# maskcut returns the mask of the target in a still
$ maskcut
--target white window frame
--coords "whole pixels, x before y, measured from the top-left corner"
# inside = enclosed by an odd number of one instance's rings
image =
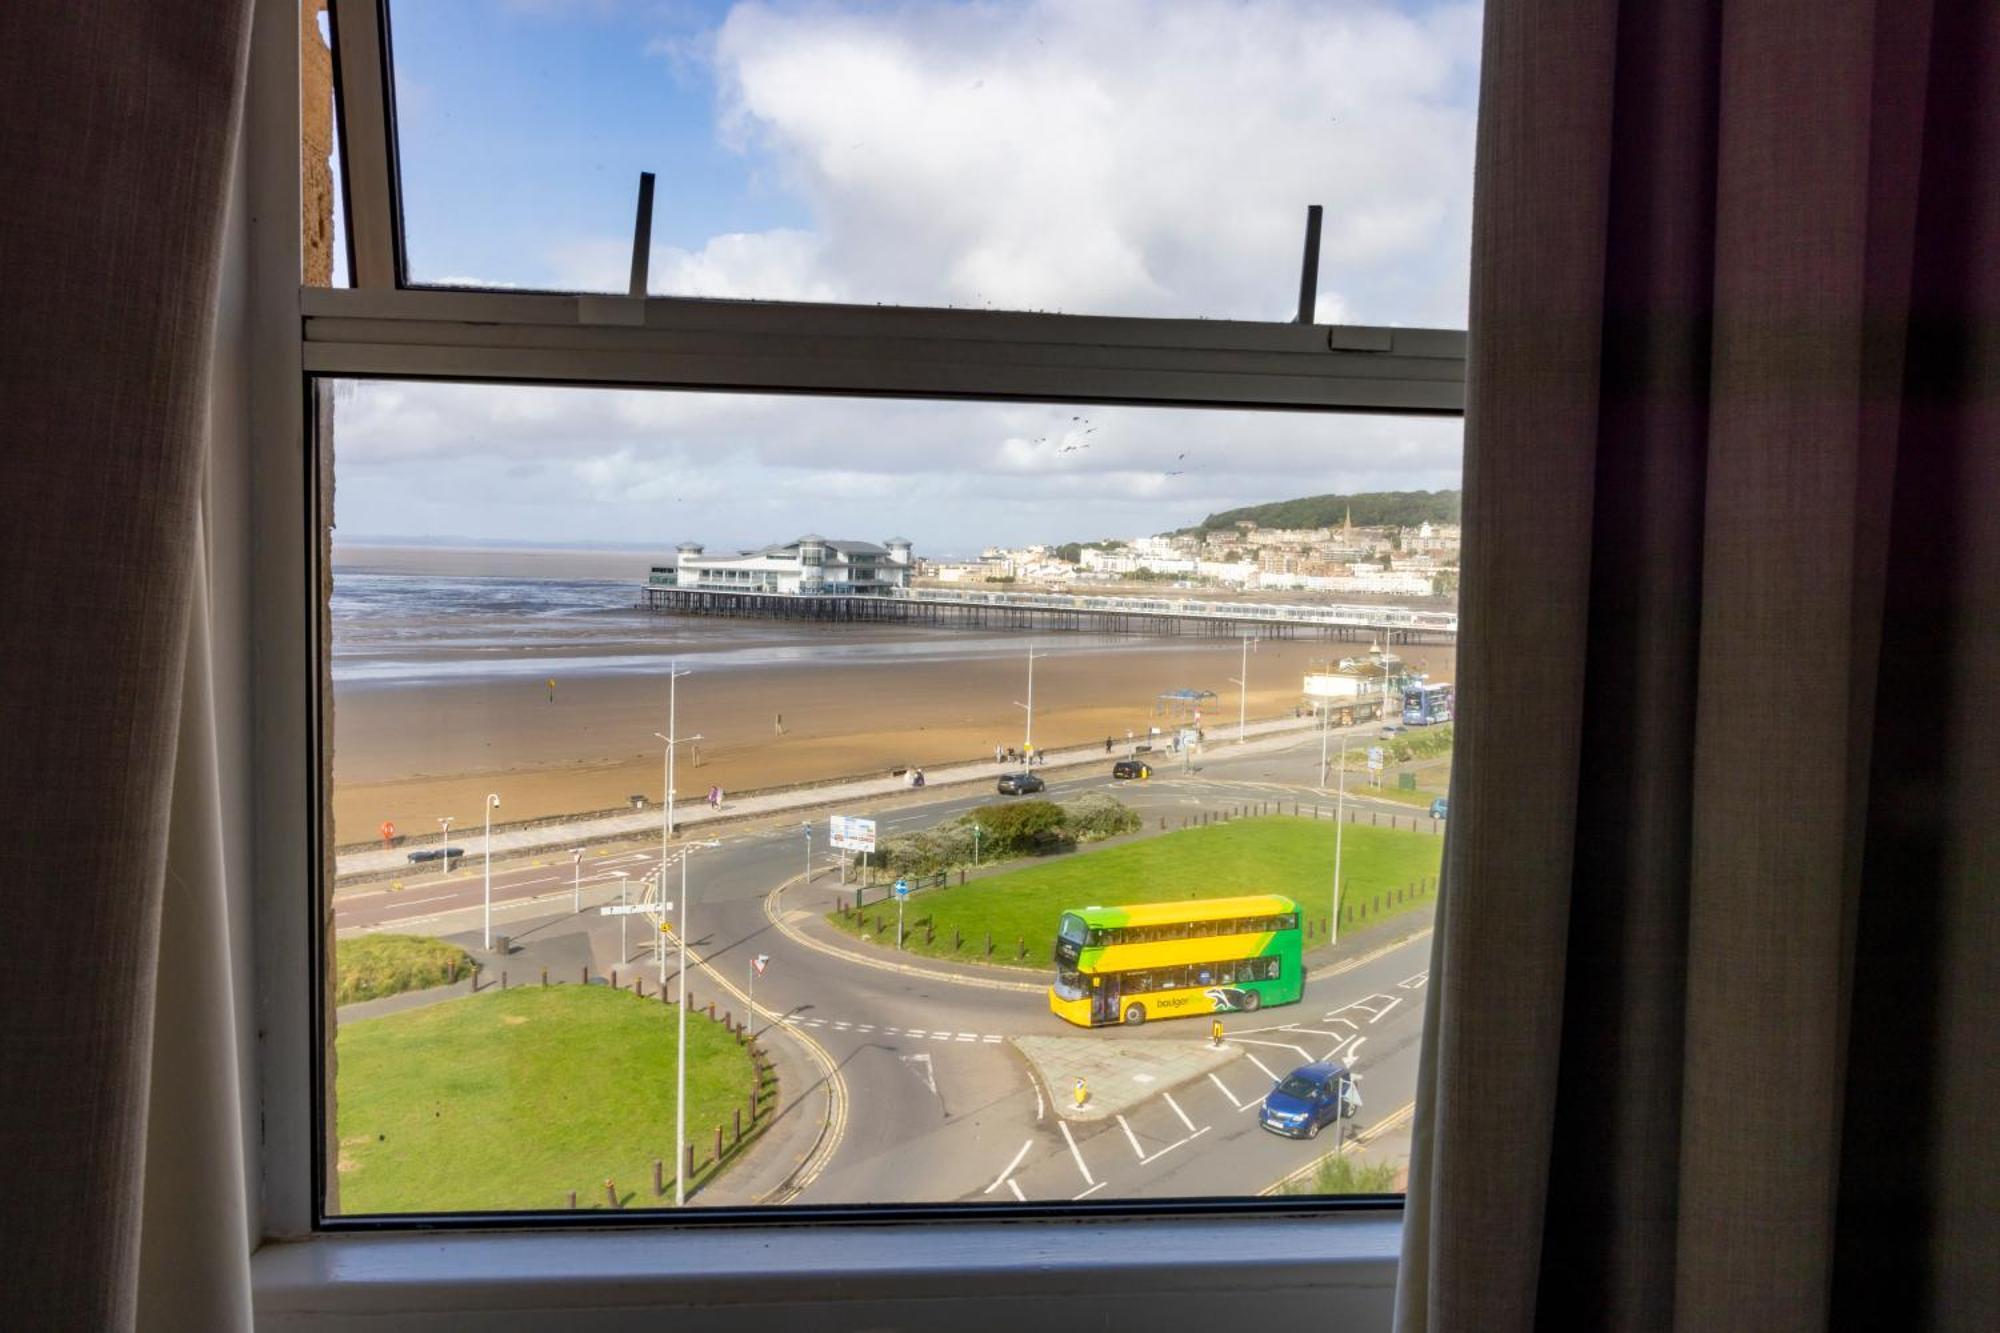
[[[391,1328],[546,1326],[551,1314],[594,1312],[612,1328],[652,1326],[663,1312],[704,1328],[951,1323],[964,1330],[1044,1322],[1183,1325],[1255,1317],[1325,1327],[1387,1327],[1401,1230],[1400,1212],[999,1222],[979,1217],[901,1227],[751,1225],[455,1232],[314,1233],[313,1051],[310,868],[323,853],[310,800],[321,725],[316,467],[309,458],[312,376],[371,376],[717,390],[1440,415],[1462,415],[1466,335],[1459,331],[403,288],[380,0],[332,0],[341,100],[339,127],[353,288],[301,288],[298,0],[257,0],[235,218],[226,246],[217,392],[241,391],[243,416],[217,411],[212,499],[245,520],[246,541],[218,542],[220,626],[238,636],[246,690],[218,703],[244,737],[250,890],[232,923],[256,1049],[246,1053],[257,1236],[253,1270],[260,1323],[333,1328],[365,1316]]]

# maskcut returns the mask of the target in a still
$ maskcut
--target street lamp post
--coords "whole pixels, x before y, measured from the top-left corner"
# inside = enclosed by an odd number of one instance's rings
[[[443,866],[441,878],[448,878],[450,873],[450,862],[449,829],[455,818],[454,816],[437,817],[441,827],[441,854]]]
[[[580,863],[584,852],[584,848],[572,848],[571,852],[573,863],[573,912],[580,913]]]
[[[654,733],[655,737],[664,743],[663,780],[665,785],[660,864],[663,872],[668,860],[668,846],[674,827],[676,746],[683,741],[699,741],[700,735],[680,739],[677,734],[677,683],[679,678],[692,673],[679,671],[677,663],[671,663],[669,671],[670,692],[669,703],[669,726],[667,734]]]
[[[1249,651],[1259,641],[1253,636],[1246,636],[1242,639],[1240,677],[1230,678],[1230,682],[1239,685],[1239,720],[1238,739],[1240,744],[1245,738],[1247,722],[1247,659]]]
[[[801,823],[805,844],[804,884],[809,884],[812,877],[812,849],[813,825],[809,820]]]
[[[497,794],[489,793],[485,804],[484,877],[484,949],[490,954],[492,947],[491,916],[492,909],[491,894],[491,813],[501,802]]]
[[[1339,759],[1339,780],[1336,811],[1336,839],[1332,912],[1330,922],[1329,945],[1337,944],[1341,893],[1341,868],[1344,832],[1344,785],[1346,744],[1344,736]]]
[[[627,946],[627,916],[621,911],[620,917],[621,945],[620,961],[622,965],[629,957]],[[630,874],[627,870],[621,869],[615,872],[620,884],[620,904],[622,910],[627,904],[627,882]]]
[[[1015,706],[1023,708],[1026,714],[1023,751],[1025,763],[1032,763],[1033,750],[1032,735],[1034,696],[1034,662],[1048,654],[1037,654],[1032,643],[1028,645],[1027,662],[1028,669],[1027,684],[1027,702],[1015,701]]]
[[[685,1202],[686,1135],[685,1116],[687,988],[689,922],[691,907],[687,882],[687,861],[696,847],[712,848],[719,845],[715,840],[685,846],[679,859],[681,880],[679,908],[679,966],[677,1036],[675,1170],[675,1205],[680,1208]],[[662,891],[664,887],[664,865],[662,871]]]

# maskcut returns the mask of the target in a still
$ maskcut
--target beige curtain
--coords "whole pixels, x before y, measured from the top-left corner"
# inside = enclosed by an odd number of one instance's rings
[[[247,1325],[247,1238],[221,882],[198,523],[210,354],[228,175],[243,85],[249,7],[243,0],[33,1],[0,6],[0,510],[0,819],[0,880],[8,924],[0,984],[0,1162],[7,1164],[0,1194],[0,1328],[122,1328],[139,1320],[211,1329]],[[141,1222],[156,1295],[140,1309]]]
[[[1459,740],[1398,1306],[1400,1330],[2000,1328],[1996,1066],[2000,776],[2000,4],[1975,1],[1488,0],[1474,227]]]

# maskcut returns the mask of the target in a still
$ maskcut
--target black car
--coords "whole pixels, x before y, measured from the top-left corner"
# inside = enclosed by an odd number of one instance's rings
[[[1143,761],[1135,759],[1123,759],[1115,762],[1112,772],[1112,777],[1119,780],[1130,779],[1146,779],[1152,776],[1153,771],[1150,765]]]
[[[1046,783],[1040,776],[1023,770],[1022,772],[1003,774],[998,780],[997,789],[1000,794],[1024,794],[1040,792],[1046,790]]]
[[[448,857],[452,860],[462,859],[465,854],[462,848],[453,847],[445,849],[430,848],[410,852],[407,859],[411,863],[420,864],[439,860]]]

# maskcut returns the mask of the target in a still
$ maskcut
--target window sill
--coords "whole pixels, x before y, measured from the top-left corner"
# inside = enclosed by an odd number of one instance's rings
[[[679,1329],[950,1327],[959,1330],[1035,1327],[1231,1326],[1254,1310],[1254,1322],[1327,1330],[1389,1328],[1401,1229],[1400,1214],[1379,1212],[1237,1219],[786,1227],[509,1233],[345,1234],[263,1246],[252,1259],[257,1324],[286,1329],[345,1328],[363,1319],[375,1330],[459,1328],[476,1316],[481,1333],[549,1326],[549,1318],[591,1314],[594,1329],[657,1328],[660,1314],[675,1313]]]

